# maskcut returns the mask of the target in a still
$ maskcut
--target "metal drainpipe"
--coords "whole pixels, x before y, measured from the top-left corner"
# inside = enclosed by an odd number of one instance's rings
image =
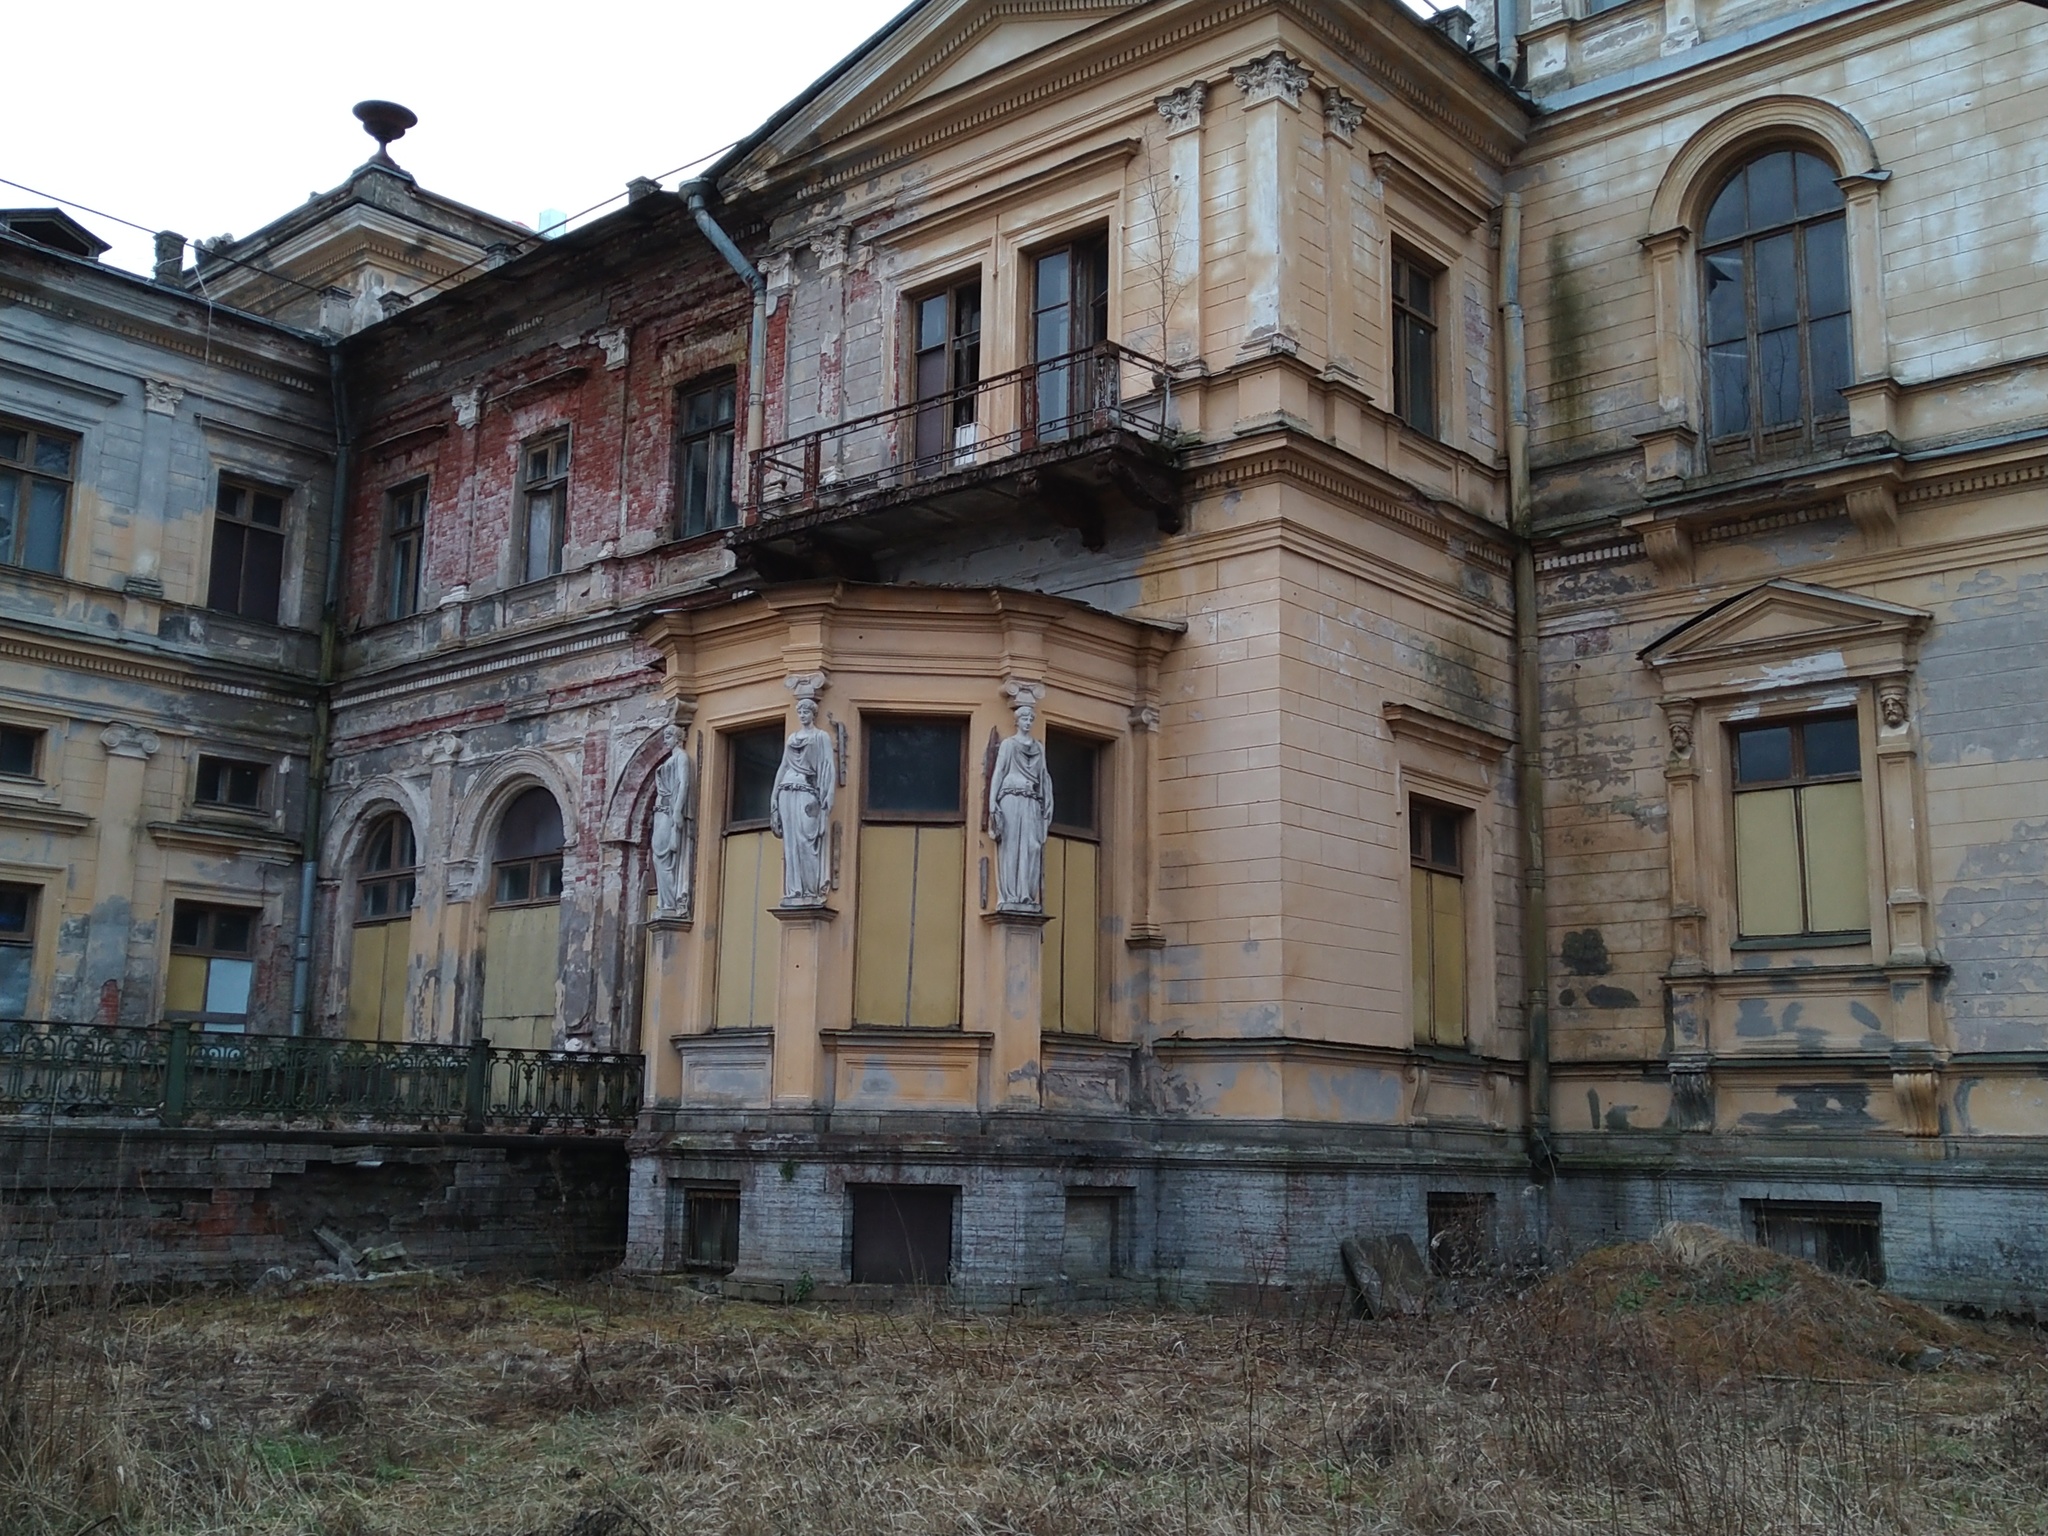
[[[705,201],[703,181],[688,183],[680,190],[701,232],[737,275],[748,285],[754,298],[749,337],[747,442],[749,457],[763,445],[765,388],[764,369],[765,360],[766,284],[763,277],[711,215]]]
[[[1514,538],[1514,610],[1519,799],[1523,847],[1523,952],[1526,1030],[1526,1111],[1531,1169],[1538,1178],[1547,1178],[1555,1165],[1550,1140],[1549,984],[1542,744],[1540,650],[1534,558],[1530,534],[1529,436],[1524,318],[1519,296],[1521,219],[1520,192],[1508,191],[1502,208],[1498,283],[1502,318],[1511,521]]]
[[[330,371],[335,440],[335,453],[319,646],[318,679],[313,737],[307,771],[297,929],[294,942],[291,1034],[305,1035],[309,1019],[313,914],[318,870],[319,834],[331,725],[330,692],[334,676],[343,542],[349,479],[350,437],[342,363],[338,343],[330,342],[326,348]]]
[[[1519,69],[1520,54],[1519,45],[1519,21],[1517,0],[1497,0],[1496,19],[1496,49],[1498,62],[1505,67],[1507,79],[1512,83]]]

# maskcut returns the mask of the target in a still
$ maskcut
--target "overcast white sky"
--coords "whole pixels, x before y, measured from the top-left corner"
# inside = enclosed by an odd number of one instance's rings
[[[908,0],[477,0],[410,0],[398,5],[336,6],[229,0],[198,7],[102,0],[95,4],[21,4],[9,8],[7,55],[15,61],[66,60],[68,67],[10,69],[0,150],[0,176],[153,228],[173,228],[190,238],[247,233],[342,179],[375,150],[349,110],[357,101],[378,96],[408,105],[421,120],[392,153],[426,187],[529,225],[547,208],[573,214],[619,191],[635,175],[657,176],[741,137],[904,7]],[[104,259],[145,272],[153,259],[149,236],[72,208],[73,216],[115,245]],[[0,185],[0,206],[39,206],[44,199]]]

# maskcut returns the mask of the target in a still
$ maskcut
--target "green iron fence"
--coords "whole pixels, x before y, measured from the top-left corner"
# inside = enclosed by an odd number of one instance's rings
[[[209,1033],[181,1021],[153,1028],[0,1020],[0,1113],[147,1118],[167,1126],[230,1120],[345,1122],[471,1131],[622,1131],[631,1128],[640,1106],[645,1060],[636,1054],[501,1049],[481,1040],[468,1045],[384,1043],[273,1035]]]

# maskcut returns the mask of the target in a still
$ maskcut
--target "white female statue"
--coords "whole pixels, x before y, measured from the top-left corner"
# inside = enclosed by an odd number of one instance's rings
[[[655,794],[650,843],[655,872],[658,914],[688,916],[690,911],[695,844],[694,767],[683,742],[683,731],[673,722],[664,729],[664,738],[670,750],[654,773]]]
[[[1042,910],[1043,857],[1054,809],[1053,787],[1043,743],[1031,736],[1036,712],[1028,699],[1016,705],[1017,732],[1000,743],[991,779],[988,833],[998,844],[998,910],[1034,913]]]
[[[800,728],[788,737],[774,782],[770,811],[771,830],[782,840],[784,856],[784,906],[819,906],[825,902],[829,877],[827,842],[837,774],[831,736],[816,726],[817,704],[814,698],[799,696],[796,706]]]

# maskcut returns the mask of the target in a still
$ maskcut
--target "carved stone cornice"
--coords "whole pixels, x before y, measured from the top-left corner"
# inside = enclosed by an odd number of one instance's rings
[[[1389,701],[1382,705],[1382,716],[1391,734],[1398,739],[1411,739],[1487,762],[1497,762],[1514,745],[1510,739],[1442,713],[1411,704]]]

